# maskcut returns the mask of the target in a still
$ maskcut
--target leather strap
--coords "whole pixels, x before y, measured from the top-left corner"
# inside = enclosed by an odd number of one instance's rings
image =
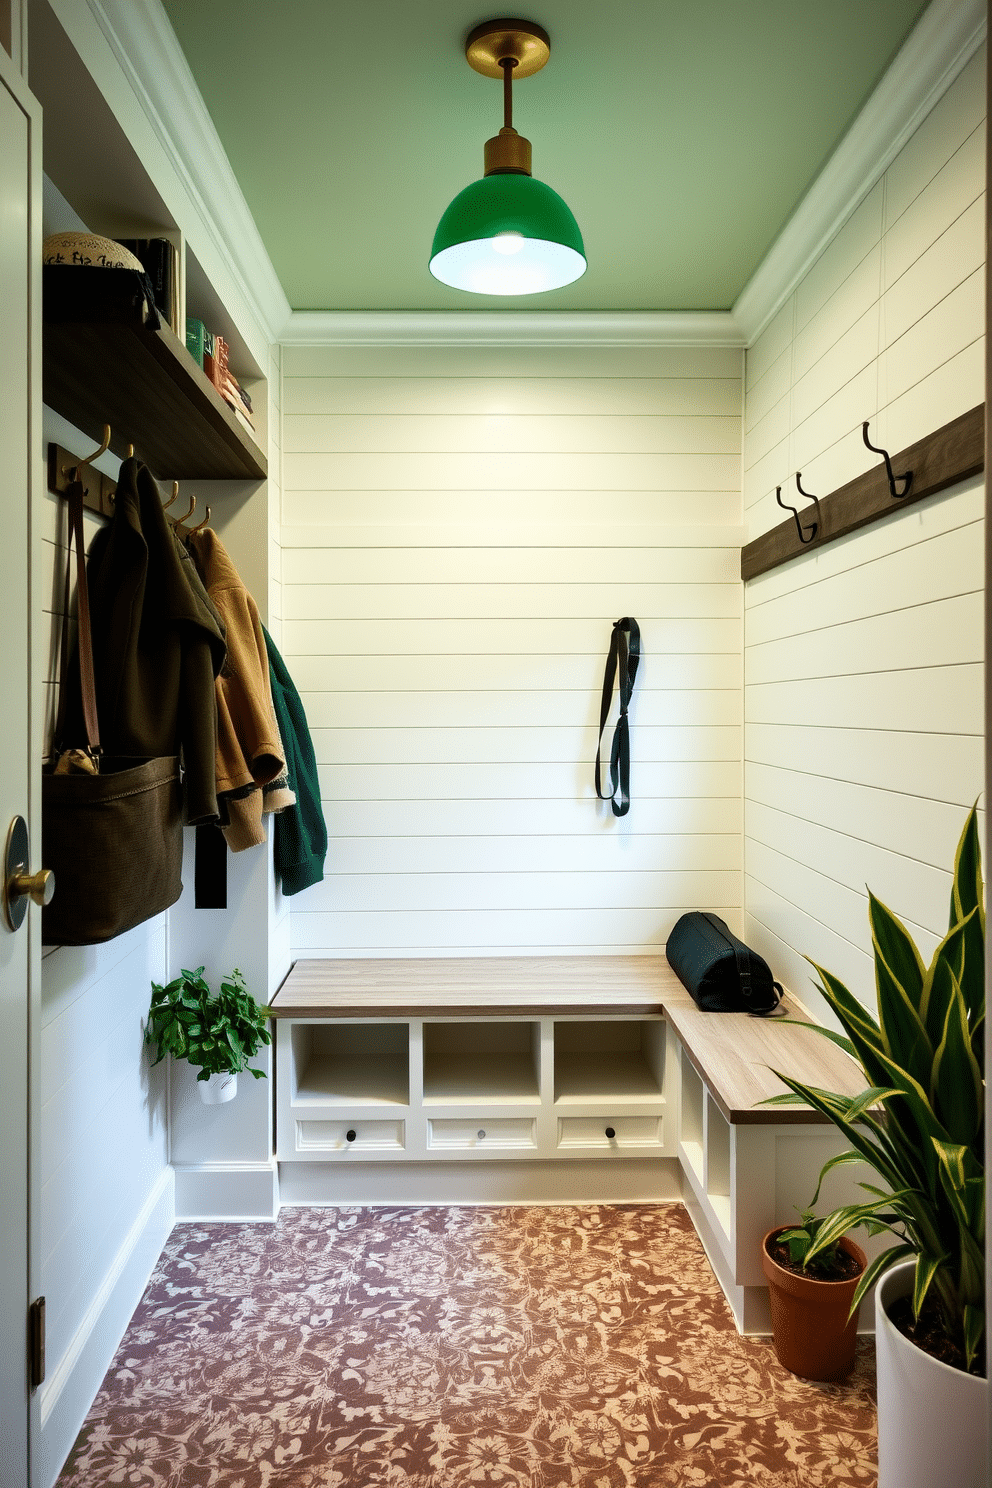
[[[599,734],[595,766],[595,787],[599,799],[610,799],[614,816],[625,816],[630,806],[629,781],[630,764],[628,706],[632,695],[640,654],[640,632],[636,620],[625,616],[614,623],[605,671],[601,703]],[[620,711],[612,741],[610,760],[611,791],[608,796],[602,791],[601,768],[602,737],[609,713],[615,684],[618,674]],[[616,799],[619,789],[620,799]]]
[[[58,753],[65,747],[66,684],[68,668],[69,615],[73,548],[75,544],[77,608],[77,640],[82,708],[87,747],[91,754],[98,755],[100,750],[92,640],[83,536],[83,506],[84,488],[77,476],[70,483],[66,492],[69,519],[66,569],[60,645],[59,698],[55,730],[55,748]]]
[[[773,981],[772,985],[777,994],[775,1000],[769,1008],[753,1008],[753,991],[751,981],[751,955],[748,947],[739,941],[732,941],[737,968],[742,999],[749,1013],[755,1016],[766,1016],[776,1009],[784,996],[784,992],[780,983]],[[723,930],[716,916],[704,912],[704,917],[719,934],[723,936]]]

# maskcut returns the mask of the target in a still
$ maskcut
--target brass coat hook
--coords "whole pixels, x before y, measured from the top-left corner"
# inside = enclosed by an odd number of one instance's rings
[[[111,428],[109,424],[104,424],[102,441],[100,447],[89,455],[78,462],[75,467],[63,467],[62,474],[67,476],[74,469],[76,479],[80,479],[83,469],[91,465],[93,461],[106,452],[109,447],[111,436]]]
[[[163,510],[167,510],[178,499],[179,493],[179,483],[176,479],[173,483],[173,487],[172,494],[169,499],[163,505]]]
[[[198,532],[209,524],[211,512],[211,507],[207,505],[206,510],[206,514],[202,520],[189,530],[191,532]]]
[[[887,451],[872,444],[868,437],[869,421],[863,421],[863,440],[867,448],[883,457],[887,475],[890,494],[893,499],[901,499],[907,495],[912,485],[914,471],[911,469],[900,476],[895,476],[890,457]],[[896,489],[896,481],[904,481],[902,491]]]
[[[176,528],[181,527],[194,513],[196,506],[196,495],[192,494],[190,500],[190,505],[189,510],[185,513],[183,517],[176,519]]]

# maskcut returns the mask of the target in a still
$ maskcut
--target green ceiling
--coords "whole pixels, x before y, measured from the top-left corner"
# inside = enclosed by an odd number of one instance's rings
[[[162,0],[293,309],[461,309],[498,308],[633,310],[728,309],[925,8],[918,0],[616,0],[544,0],[527,14],[550,31],[552,51],[547,69],[514,89],[515,124],[534,144],[534,173],[566,198],[583,231],[590,267],[581,281],[550,294],[526,299],[485,298],[445,288],[428,275],[427,259],[436,222],[453,195],[482,173],[482,144],[501,124],[501,86],[472,72],[463,58],[463,37],[477,22],[506,13],[462,0],[378,0],[363,7],[330,0]]]

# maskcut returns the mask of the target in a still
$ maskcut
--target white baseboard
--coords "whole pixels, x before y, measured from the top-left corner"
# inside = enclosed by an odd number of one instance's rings
[[[102,1284],[65,1352],[39,1390],[39,1430],[32,1481],[38,1488],[52,1488],[95,1397],[172,1228],[175,1216],[175,1185],[171,1167],[164,1170],[112,1261]]]
[[[175,1165],[175,1221],[273,1222],[278,1214],[279,1202],[277,1168],[273,1160],[266,1163],[211,1163]]]
[[[621,1162],[544,1160],[374,1163],[361,1167],[332,1163],[284,1162],[279,1165],[279,1198],[282,1205],[411,1205],[452,1204],[467,1205],[665,1202],[680,1199],[678,1168],[675,1159],[630,1158]]]

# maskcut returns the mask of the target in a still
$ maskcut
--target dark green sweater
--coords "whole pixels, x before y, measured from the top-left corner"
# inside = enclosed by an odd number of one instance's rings
[[[267,650],[272,697],[286,758],[289,783],[296,796],[296,804],[277,813],[275,819],[274,864],[284,895],[291,896],[321,881],[328,842],[326,826],[322,811],[317,767],[304,709],[296,688],[271,638],[263,628]]]

